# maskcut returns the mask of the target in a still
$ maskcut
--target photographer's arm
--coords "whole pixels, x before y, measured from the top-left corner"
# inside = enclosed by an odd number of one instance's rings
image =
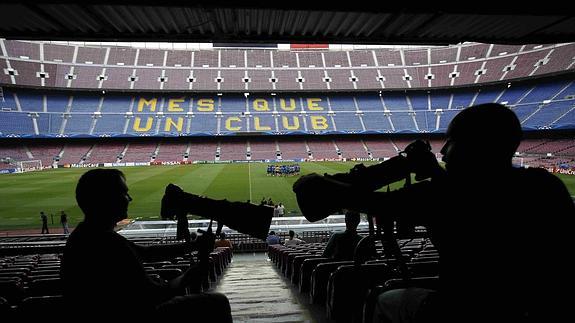
[[[215,235],[211,232],[203,232],[193,243],[194,245],[194,249],[198,251],[198,262],[191,266],[182,274],[168,282],[169,286],[176,289],[191,286],[199,286],[204,277],[208,274],[209,270],[210,253],[214,250]]]

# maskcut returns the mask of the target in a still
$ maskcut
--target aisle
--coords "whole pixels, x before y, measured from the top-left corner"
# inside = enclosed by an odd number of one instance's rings
[[[296,291],[291,289],[287,281],[280,276],[272,262],[268,261],[265,253],[235,254],[232,263],[226,270],[215,291],[223,293],[227,296],[230,302],[234,322],[315,322],[305,305],[301,304]]]

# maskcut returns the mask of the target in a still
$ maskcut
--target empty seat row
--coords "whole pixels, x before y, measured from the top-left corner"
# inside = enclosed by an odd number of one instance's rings
[[[326,243],[310,243],[293,246],[273,245],[269,247],[268,254],[270,259],[277,267],[281,274],[285,276],[313,306],[318,306],[324,309],[327,317],[331,320],[338,322],[361,322],[368,315],[372,315],[374,303],[378,292],[400,287],[406,284],[403,280],[398,261],[388,256],[380,242],[375,244],[376,250],[369,259],[342,261],[321,257]],[[415,285],[424,282],[430,286],[436,281],[439,270],[439,258],[437,250],[426,239],[403,239],[398,242],[410,277],[417,277],[410,280]]]

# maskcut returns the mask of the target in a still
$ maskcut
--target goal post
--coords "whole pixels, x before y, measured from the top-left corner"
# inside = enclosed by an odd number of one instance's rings
[[[42,170],[42,164],[41,160],[30,160],[26,161],[22,161],[18,162],[18,167],[20,171],[20,172],[24,172]]]

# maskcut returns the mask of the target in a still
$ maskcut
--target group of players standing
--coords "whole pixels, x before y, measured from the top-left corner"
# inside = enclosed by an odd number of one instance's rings
[[[270,176],[288,176],[299,175],[300,171],[300,165],[298,164],[282,165],[275,165],[271,164],[267,166],[267,175]]]

